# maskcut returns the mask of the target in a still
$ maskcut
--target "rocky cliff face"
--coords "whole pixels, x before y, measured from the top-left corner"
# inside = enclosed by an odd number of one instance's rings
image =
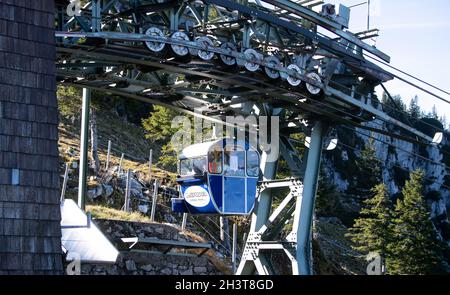
[[[327,178],[335,185],[337,190],[342,193],[343,202],[352,203],[351,186],[357,176],[352,170],[355,166],[355,159],[360,156],[359,152],[369,141],[369,136],[375,138],[373,142],[376,152],[376,156],[381,165],[383,181],[394,199],[400,193],[405,181],[409,178],[409,172],[422,168],[425,172],[425,196],[431,208],[431,215],[445,240],[450,241],[448,215],[450,204],[450,169],[445,169],[450,158],[450,154],[443,151],[443,147],[450,147],[450,137],[447,132],[441,146],[422,146],[396,139],[387,136],[356,128],[354,133],[350,129],[338,128],[339,140],[345,145],[339,145],[334,152],[325,152],[322,167]],[[378,120],[366,124],[370,127],[388,129],[386,124]]]

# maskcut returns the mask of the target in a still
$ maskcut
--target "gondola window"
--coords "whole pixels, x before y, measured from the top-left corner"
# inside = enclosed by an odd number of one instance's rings
[[[211,151],[208,153],[208,160],[209,172],[213,174],[220,174],[222,173],[223,163],[222,165],[223,159],[223,152],[220,150],[216,149]]]
[[[242,150],[235,150],[227,149],[225,150],[224,165],[224,174],[227,176],[244,177],[245,175],[245,152]]]
[[[249,150],[247,153],[247,175],[250,177],[258,177],[259,175],[259,156],[257,152],[255,151]]]
[[[206,158],[204,157],[198,157],[200,158],[186,159],[182,160],[180,163],[180,174],[184,176],[197,175],[201,175],[205,172],[207,171],[206,168]]]

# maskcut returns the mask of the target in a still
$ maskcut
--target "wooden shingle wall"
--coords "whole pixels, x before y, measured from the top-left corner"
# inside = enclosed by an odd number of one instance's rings
[[[62,274],[59,194],[57,108],[55,79],[54,14],[54,0],[0,0],[0,274]]]

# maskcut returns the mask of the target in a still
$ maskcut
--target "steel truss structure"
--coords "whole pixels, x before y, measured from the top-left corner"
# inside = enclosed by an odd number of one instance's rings
[[[297,249],[297,241],[296,230],[293,229],[288,236],[281,239],[277,237],[282,229],[279,225],[284,225],[285,222],[292,218],[293,212],[293,207],[287,207],[292,201],[301,202],[301,198],[297,197],[302,195],[303,189],[302,182],[298,179],[289,179],[291,180],[271,181],[264,181],[260,184],[258,192],[259,202],[263,192],[271,195],[272,190],[278,190],[282,188],[289,188],[289,193],[283,200],[276,210],[272,213],[268,219],[259,229],[255,229],[250,232],[247,238],[246,245],[238,272],[244,274],[251,274],[254,270],[252,266],[257,269],[258,273],[263,274],[271,274],[275,273],[274,268],[262,252],[265,250],[283,250],[292,262],[292,267],[294,270],[294,274],[298,274],[298,267],[296,251]],[[257,206],[259,211],[255,212],[255,221],[258,213],[263,209],[262,206]],[[299,220],[297,216],[293,219]],[[296,211],[294,215],[299,214]]]
[[[252,219],[251,228],[238,274],[260,273],[268,274],[274,271],[263,251],[282,249],[292,261],[292,273],[297,274],[311,274],[310,258],[309,260],[311,223],[322,147],[328,126],[339,124],[351,125],[382,133],[387,131],[366,127],[363,123],[377,118],[408,131],[421,141],[431,142],[433,138],[385,114],[374,92],[376,86],[393,79],[393,75],[367,60],[364,55],[371,55],[389,63],[390,57],[362,40],[377,34],[376,30],[353,34],[348,31],[348,9],[341,6],[338,14],[329,6],[324,6],[321,13],[312,9],[323,1],[258,0],[254,1],[202,0],[93,0],[71,13],[67,6],[73,7],[74,3],[59,0],[56,12],[57,67],[58,81],[62,84],[95,90],[168,107],[215,122],[222,123],[227,115],[277,115],[280,119],[281,131],[280,146],[281,154],[289,165],[295,180],[275,181],[277,162],[262,162],[263,179]],[[292,133],[312,133],[309,151],[301,160],[288,140]],[[278,208],[272,211],[273,192],[280,187],[287,187],[291,191]],[[292,232],[284,238],[276,236],[288,218],[293,221]],[[286,206],[294,200],[296,205],[291,209]]]

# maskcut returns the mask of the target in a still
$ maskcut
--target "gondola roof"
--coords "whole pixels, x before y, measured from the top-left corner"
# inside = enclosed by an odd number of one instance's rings
[[[220,146],[218,147],[223,147],[226,145],[226,141],[229,140],[233,142],[237,145],[244,146],[246,151],[247,150],[249,149],[249,143],[243,142],[238,140],[237,143],[235,139],[225,138],[221,138],[216,140],[208,142],[194,144],[187,147],[183,149],[181,153],[179,155],[179,159],[181,160],[190,158],[194,158],[207,156],[208,151],[215,145]]]

